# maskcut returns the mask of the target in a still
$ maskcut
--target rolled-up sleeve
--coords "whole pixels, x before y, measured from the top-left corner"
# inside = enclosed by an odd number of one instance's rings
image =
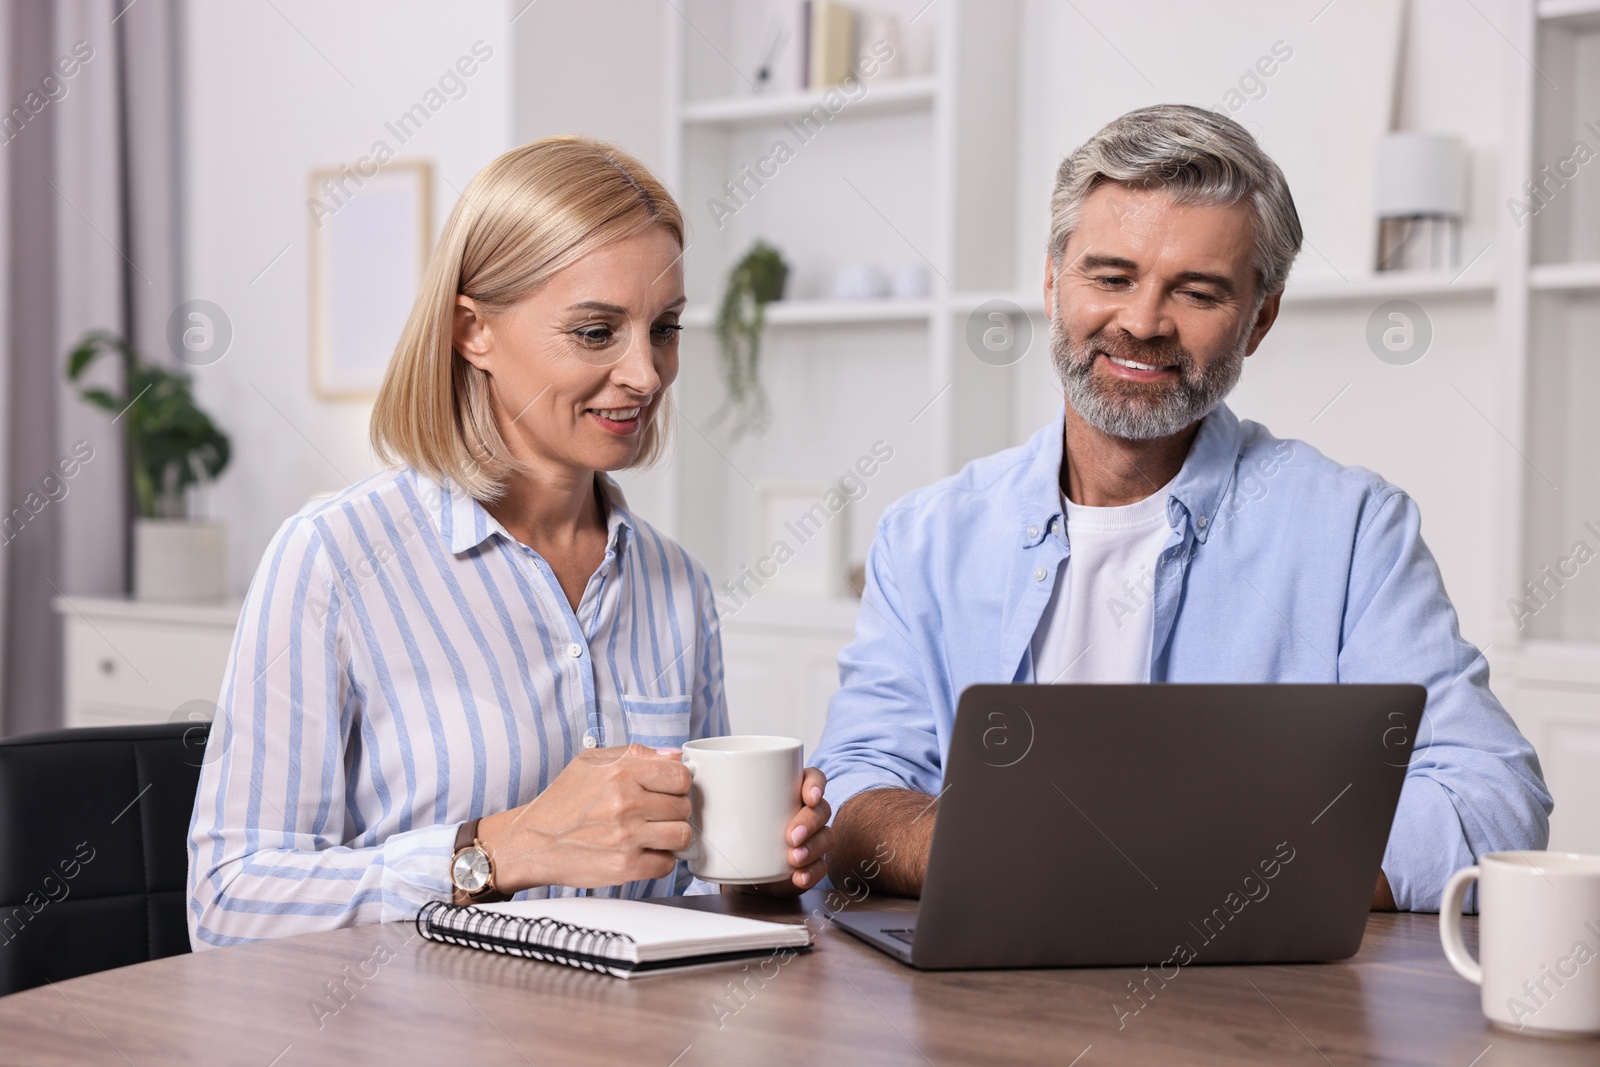
[[[1489,689],[1489,667],[1482,653],[1463,638],[1434,559],[1421,538],[1419,510],[1406,494],[1396,491],[1380,501],[1359,534],[1353,559],[1339,659],[1340,682],[1413,682],[1427,687],[1426,706],[1382,865],[1400,909],[1436,912],[1449,875],[1491,851],[1544,848],[1552,803],[1535,752]],[[1468,895],[1468,910],[1476,910],[1476,893]]]
[[[426,901],[449,898],[448,863],[458,823],[400,830],[367,847],[354,847],[362,828],[347,825],[345,759],[364,748],[349,743],[361,702],[360,687],[352,682],[346,613],[314,521],[302,516],[291,519],[276,534],[257,572],[242,611],[206,753],[190,830],[188,930],[195,949],[363,923],[411,918]]]
[[[949,683],[931,667],[941,656],[925,629],[911,623],[895,573],[891,513],[882,520],[867,558],[862,604],[857,616],[855,639],[839,655],[841,687],[831,699],[825,728],[814,762],[828,775],[827,799],[835,812],[861,791],[884,787],[909,788],[936,795],[942,778],[941,747],[936,728],[935,703],[949,704]]]

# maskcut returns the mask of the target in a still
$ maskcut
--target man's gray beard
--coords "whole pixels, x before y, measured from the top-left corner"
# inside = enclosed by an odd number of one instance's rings
[[[1051,324],[1051,348],[1053,360],[1072,408],[1091,426],[1108,435],[1129,440],[1146,440],[1173,436],[1212,412],[1234,388],[1241,375],[1249,338],[1245,336],[1230,355],[1202,370],[1198,368],[1191,354],[1180,346],[1140,345],[1126,341],[1111,343],[1093,337],[1076,350],[1061,328],[1059,314]],[[1177,380],[1152,399],[1152,389],[1128,382],[1126,394],[1115,384],[1097,380],[1094,371],[1096,347],[1122,358],[1148,362],[1140,356],[1154,350],[1162,353],[1161,364],[1175,363],[1180,371]]]

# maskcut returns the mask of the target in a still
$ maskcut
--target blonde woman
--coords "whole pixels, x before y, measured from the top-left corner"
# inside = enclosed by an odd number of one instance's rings
[[[648,897],[705,889],[672,854],[688,844],[688,775],[677,749],[685,740],[728,732],[716,614],[708,577],[688,554],[630,511],[609,472],[651,462],[662,452],[684,300],[682,213],[643,165],[610,145],[562,136],[525,145],[496,159],[472,181],[447,223],[377,400],[370,430],[378,454],[396,465],[289,518],[268,547],[244,604],[191,824],[190,940],[196,949],[360,923],[409,919],[428,901],[581,894]],[[807,769],[800,810],[787,832],[793,878],[767,890],[797,893],[821,880],[830,834],[821,772]]]

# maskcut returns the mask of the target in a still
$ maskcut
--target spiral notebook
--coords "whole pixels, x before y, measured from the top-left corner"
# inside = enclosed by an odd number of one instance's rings
[[[762,956],[781,949],[808,950],[812,939],[807,926],[770,922],[617,898],[569,897],[462,906],[436,901],[423,907],[415,920],[419,933],[432,940],[589,969],[621,977],[673,973],[730,961]]]

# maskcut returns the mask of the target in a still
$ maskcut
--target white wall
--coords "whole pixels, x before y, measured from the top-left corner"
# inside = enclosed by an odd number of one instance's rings
[[[584,134],[616,143],[653,169],[662,170],[666,163],[665,32],[662,24],[668,8],[658,0],[512,0],[514,44],[524,61],[516,66],[511,86],[513,127],[517,144],[561,133]]]
[[[235,339],[224,359],[196,371],[199,401],[233,437],[235,457],[204,509],[229,521],[230,586],[242,593],[274,529],[315,494],[339,489],[378,469],[366,440],[370,402],[320,400],[312,393],[307,340],[308,252],[307,176],[313,169],[355,161],[384,138],[402,158],[428,157],[435,165],[435,232],[476,170],[511,146],[510,87],[515,58],[508,0],[387,0],[235,2],[196,0],[184,6],[184,296],[217,302],[230,317]],[[384,125],[415,104],[480,39],[492,49],[457,99],[449,99],[403,147]]]
[[[516,65],[511,86],[511,109],[515,144],[557,134],[583,134],[619,145],[661,176],[667,168],[665,19],[670,10],[659,0],[512,0],[514,44],[525,61]],[[672,513],[670,480],[664,464],[652,470],[618,472],[616,476],[633,508],[660,523]],[[603,40],[603,63],[592,44]]]

